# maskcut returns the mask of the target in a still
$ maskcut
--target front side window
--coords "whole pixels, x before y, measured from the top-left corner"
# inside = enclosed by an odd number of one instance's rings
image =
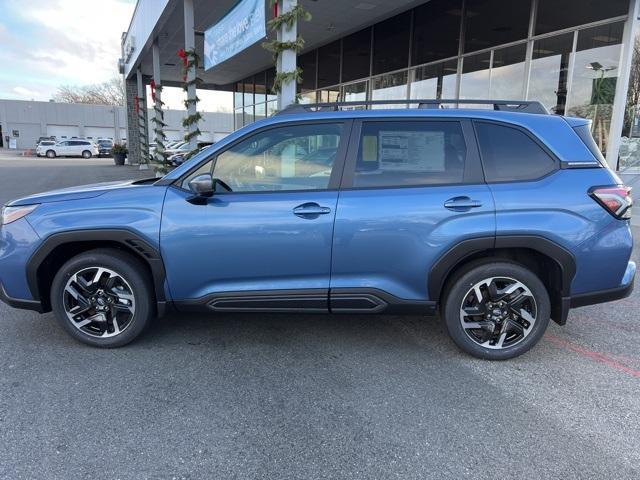
[[[183,182],[183,188],[187,188],[189,180],[200,174],[212,171],[213,177],[224,182],[235,192],[289,191],[323,189],[328,188],[331,174],[337,155],[343,128],[343,124],[310,124],[278,127],[252,135],[218,155],[215,159],[202,166]]]
[[[483,164],[486,180],[490,182],[509,181],[535,180],[551,172],[556,169],[556,161],[543,148],[524,132],[512,127],[490,123],[476,122],[475,126]]]
[[[353,184],[354,187],[384,187],[433,185],[459,183],[463,182],[467,150],[461,126],[458,121],[392,121],[388,122],[367,122],[363,124]]]

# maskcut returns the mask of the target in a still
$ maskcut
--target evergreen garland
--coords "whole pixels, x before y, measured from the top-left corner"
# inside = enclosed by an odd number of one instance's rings
[[[267,25],[272,32],[276,32],[283,26],[287,29],[291,29],[295,21],[299,19],[306,21],[310,21],[312,16],[300,3],[293,8],[287,12],[283,13],[268,21]],[[296,41],[283,42],[276,39],[270,40],[262,43],[263,48],[272,52],[274,61],[277,64],[278,59],[284,50],[293,50],[298,54],[304,47],[304,41],[302,37],[298,35]],[[298,66],[295,71],[283,72],[276,72],[273,84],[271,88],[272,93],[276,94],[280,93],[284,84],[293,81],[300,84],[302,81],[302,69]],[[271,0],[272,7],[278,0]],[[297,96],[295,101],[299,101],[299,96]]]
[[[196,75],[192,80],[188,80],[188,73],[193,67],[196,71],[200,64],[200,58],[194,49],[185,50],[181,49],[177,52],[182,61],[183,87],[184,93],[188,92],[189,87],[198,85],[201,81]],[[186,131],[184,138],[184,142],[188,142],[202,134],[197,124],[204,118],[199,111],[194,114],[188,115],[183,119],[182,124]],[[200,100],[197,96],[192,99],[187,98],[184,102],[185,108],[196,106]],[[184,158],[189,158],[198,151],[197,146],[186,154]],[[193,131],[189,130],[195,125]]]
[[[154,110],[155,114],[151,121],[154,125],[154,129],[156,144],[154,159],[154,166],[156,173],[165,174],[168,172],[168,168],[167,155],[165,149],[166,136],[163,129],[168,125],[164,121],[164,113],[163,109],[164,103],[160,98],[154,95]],[[154,90],[161,94],[162,90],[162,86],[153,84]]]

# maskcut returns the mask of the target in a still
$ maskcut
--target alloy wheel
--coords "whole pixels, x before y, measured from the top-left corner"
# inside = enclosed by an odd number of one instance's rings
[[[480,281],[473,285],[464,296],[460,310],[460,322],[466,335],[480,346],[491,349],[501,349],[513,346],[523,341],[532,331],[537,317],[537,307],[535,299],[529,288],[521,282],[512,278],[504,277],[491,277]]]
[[[72,275],[67,282],[63,294],[63,304],[67,318],[75,328],[90,336],[101,338],[112,337],[120,334],[130,325],[135,313],[135,300],[132,288],[122,276],[113,270],[101,267],[89,267],[81,270]]]

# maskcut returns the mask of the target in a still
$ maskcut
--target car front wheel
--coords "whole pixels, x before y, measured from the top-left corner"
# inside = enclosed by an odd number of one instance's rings
[[[489,263],[483,262],[471,264],[456,274],[449,284],[444,305],[444,320],[449,334],[456,344],[464,351],[479,358],[493,360],[503,360],[516,357],[526,352],[538,342],[548,326],[550,315],[550,302],[548,293],[544,285],[536,275],[522,265],[505,261]]]
[[[86,159],[91,158],[92,156],[91,152],[87,150],[86,150],[82,152],[82,157]]]
[[[51,158],[55,158],[56,156],[56,154],[54,150],[47,150],[46,155],[46,157]]]
[[[136,258],[126,253],[109,249],[98,249],[83,253],[73,258],[63,265],[54,278],[51,290],[51,302],[53,310],[58,321],[68,333],[81,342],[98,347],[117,347],[125,345],[139,336],[150,322],[154,313],[154,295],[149,276],[141,262]]]

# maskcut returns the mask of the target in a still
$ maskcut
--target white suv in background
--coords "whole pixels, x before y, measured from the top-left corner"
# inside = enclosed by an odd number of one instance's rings
[[[64,140],[57,143],[55,145],[43,147],[45,156],[49,158],[54,158],[58,156],[79,156],[85,158],[90,158],[93,156],[98,156],[99,152],[97,146],[89,140],[79,139],[73,139],[69,140]],[[36,154],[41,155],[39,151],[42,148],[39,146]]]
[[[43,156],[47,155],[46,154],[47,149],[53,146],[55,146],[56,142],[55,140],[41,140],[37,145],[36,150],[36,154],[38,157]]]

